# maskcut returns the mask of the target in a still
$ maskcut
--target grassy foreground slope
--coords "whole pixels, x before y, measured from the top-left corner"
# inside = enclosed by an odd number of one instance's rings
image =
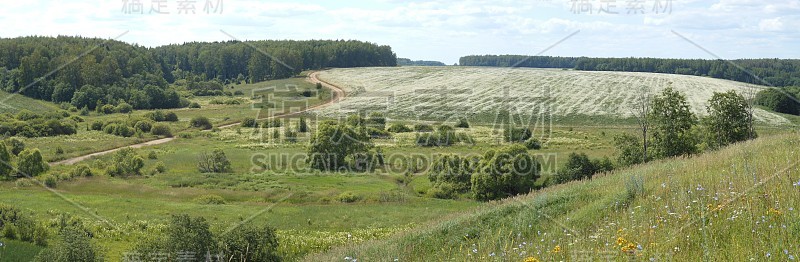
[[[588,181],[578,181],[549,188],[524,196],[488,203],[477,209],[469,210],[388,240],[336,249],[306,259],[310,261],[334,261],[347,257],[365,261],[519,261],[537,259],[543,261],[595,261],[599,260],[672,261],[718,261],[769,260],[786,261],[800,257],[800,179],[799,152],[794,145],[800,144],[800,135],[795,133],[763,138],[735,145],[720,151],[703,154],[692,158],[663,160],[601,176]]]
[[[334,114],[338,112],[366,108],[376,109],[380,107],[394,117],[409,118],[429,118],[449,112],[466,112],[476,118],[492,115],[501,108],[516,109],[520,113],[539,115],[548,111],[554,115],[557,122],[564,117],[585,116],[630,117],[643,88],[653,95],[670,86],[686,95],[695,114],[706,115],[706,103],[714,93],[734,90],[747,97],[751,97],[763,87],[732,81],[693,76],[630,72],[602,72],[522,68],[450,67],[397,67],[393,68],[354,68],[326,70],[319,73],[321,79],[346,89],[349,96],[336,106],[324,109],[323,114]],[[772,124],[786,124],[789,120],[777,114],[757,109],[754,115],[762,122]]]
[[[43,113],[55,111],[59,109],[58,105],[50,102],[34,99],[18,94],[14,94],[3,91],[0,91],[0,113],[8,113],[15,114],[24,109],[30,110],[35,113]]]

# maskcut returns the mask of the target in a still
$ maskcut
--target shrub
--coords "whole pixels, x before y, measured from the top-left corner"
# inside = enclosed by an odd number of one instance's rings
[[[148,154],[148,159],[149,159],[153,160],[158,159],[157,153],[154,151],[150,151]]]
[[[95,121],[91,123],[90,128],[92,130],[98,131],[102,131],[103,129],[104,123],[101,121]]]
[[[345,203],[352,203],[360,200],[361,198],[360,196],[353,193],[354,192],[347,191],[346,192],[340,193],[335,199],[340,202]]]
[[[36,256],[33,261],[38,262],[40,261],[55,262],[84,261],[84,262],[103,261],[104,259],[101,255],[99,249],[92,244],[90,234],[79,225],[69,225],[60,230],[61,241],[57,242],[54,246],[45,249]]]
[[[165,121],[165,119],[164,112],[160,110],[156,110],[156,111],[146,113],[144,116],[154,121],[159,122]]]
[[[416,124],[413,126],[413,130],[417,132],[431,132],[433,131],[433,127],[429,125],[425,124]]]
[[[383,139],[391,138],[391,134],[388,131],[371,127],[370,126],[367,130],[368,133],[371,138],[385,138]]]
[[[15,186],[20,188],[29,187],[33,186],[34,184],[31,179],[25,178],[21,178],[16,180],[15,181]]]
[[[579,154],[575,153],[571,153],[564,168],[558,171],[553,180],[554,183],[565,183],[574,180],[579,180],[587,178],[591,178],[594,174],[612,171],[614,167],[610,159],[606,158],[594,160],[590,160],[587,155],[583,153]]]
[[[26,121],[35,119],[41,117],[41,115],[34,113],[26,109],[23,109],[19,112],[18,112],[16,116],[15,116],[17,120]]]
[[[6,146],[10,148],[10,152],[14,155],[19,155],[25,148],[25,143],[21,140],[17,138],[13,137],[6,139],[4,142]]]
[[[277,118],[273,118],[265,121],[262,126],[265,128],[269,128],[280,127],[282,126],[282,124],[281,120]]]
[[[188,106],[188,108],[193,108],[197,109],[201,108],[200,104],[196,102],[191,102]]]
[[[411,132],[412,130],[412,129],[403,124],[399,123],[393,123],[387,130],[390,132],[394,133],[398,133]]]
[[[254,128],[258,128],[258,124],[254,118],[247,117],[241,122],[241,126],[243,127]]]
[[[199,155],[198,160],[198,168],[200,172],[205,173],[219,173],[226,172],[231,170],[231,163],[227,158],[223,150],[219,149],[216,149],[212,151],[212,153],[208,154],[204,152]]]
[[[514,143],[519,142],[523,142],[531,138],[532,134],[531,130],[526,127],[521,128],[513,127],[507,127],[504,131],[503,136],[506,142],[512,142]]]
[[[130,104],[126,103],[123,102],[123,103],[118,104],[116,108],[116,111],[120,113],[129,113],[133,111],[133,107]]]
[[[142,132],[150,132],[153,124],[151,122],[143,120],[139,120],[141,121],[137,121],[133,128]]]
[[[212,127],[212,125],[209,119],[205,117],[201,116],[196,116],[190,120],[190,127],[196,128],[200,128],[205,130],[213,128]]]
[[[459,118],[459,120],[455,127],[460,128],[469,128],[470,126],[466,118]]]
[[[134,149],[128,147],[118,150],[114,155],[112,159],[112,164],[107,169],[107,175],[114,177],[124,177],[137,175],[141,175],[141,170],[144,166],[144,159],[140,156],[135,153]]]
[[[244,224],[233,231],[221,236],[221,252],[227,256],[236,258],[241,261],[282,261],[278,254],[278,245],[279,247],[278,237],[275,229],[266,225],[259,227],[253,226],[248,224]]]
[[[645,162],[647,161],[647,157],[644,154],[643,147],[641,141],[638,137],[631,135],[627,134],[623,134],[614,137],[614,143],[619,153],[617,157],[617,161],[620,166],[628,166]]]
[[[497,151],[490,151],[484,154],[477,172],[472,174],[470,179],[472,192],[476,200],[488,201],[530,192],[540,175],[540,163],[531,155],[527,152],[526,148],[520,145],[515,145],[503,148]]]
[[[301,117],[298,124],[298,132],[303,133],[305,133],[309,131],[309,129],[305,118],[303,117]]]
[[[167,112],[164,116],[164,121],[171,122],[175,122],[179,121],[179,119],[176,113],[172,112]]]
[[[328,122],[324,122],[319,125],[317,132],[312,134],[307,152],[309,165],[313,168],[321,170],[335,170],[347,166],[346,159],[359,159],[355,156],[368,156],[370,150],[373,146],[368,135],[364,132],[359,132],[353,127],[344,123]]]
[[[56,188],[58,180],[58,178],[54,175],[50,174],[52,175],[47,175],[43,177],[43,182],[46,187],[51,188]]]
[[[17,164],[17,168],[22,176],[36,176],[43,173],[49,169],[49,165],[43,160],[41,153],[38,149],[26,149],[21,152],[18,157]]]
[[[102,106],[100,111],[105,114],[112,114],[116,112],[116,108],[112,105],[109,104]]]
[[[155,164],[155,170],[159,173],[163,173],[167,171],[166,166],[164,162],[163,162],[160,161]]]
[[[198,197],[194,199],[194,203],[195,202],[199,204],[218,205],[226,204],[226,202],[224,198],[218,195],[210,194],[206,194],[208,195],[203,195]]]
[[[10,165],[11,161],[11,155],[6,146],[2,144],[0,144],[0,179],[8,177],[11,175],[13,169]]]
[[[531,139],[526,140],[524,144],[527,149],[536,150],[542,149],[541,148],[541,144],[538,140],[534,138],[529,138]]]
[[[437,198],[454,198],[457,194],[466,192],[470,189],[471,175],[476,172],[480,159],[476,157],[462,157],[458,155],[450,155],[446,154],[435,157],[426,175],[433,185],[433,191],[427,192]]]
[[[135,134],[135,130],[126,125],[122,124],[120,125],[115,127],[113,134],[119,136],[126,137],[130,137],[134,135]]]
[[[323,87],[321,83],[316,83],[315,86],[317,90],[323,89],[321,88]]]
[[[64,151],[62,147],[58,146],[57,148],[56,146],[55,154],[60,155],[60,154],[64,154]]]
[[[168,125],[160,123],[154,125],[151,129],[151,134],[152,134],[156,136],[173,137],[172,136],[171,130]]]
[[[295,132],[292,128],[287,125],[284,129],[284,137],[286,141],[290,143],[294,143],[297,142],[297,132]]]
[[[72,177],[88,177],[93,176],[91,169],[88,165],[82,164],[73,168],[70,173]]]

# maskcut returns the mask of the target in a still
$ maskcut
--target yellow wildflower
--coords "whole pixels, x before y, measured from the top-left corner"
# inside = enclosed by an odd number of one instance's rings
[[[532,257],[527,257],[524,261],[525,262],[539,262],[541,261],[536,258]]]
[[[553,253],[557,253],[561,252],[562,249],[561,249],[560,245],[558,245],[554,247],[552,251]]]
[[[618,237],[616,241],[616,244],[619,246],[621,246],[628,242],[623,238],[621,237]]]

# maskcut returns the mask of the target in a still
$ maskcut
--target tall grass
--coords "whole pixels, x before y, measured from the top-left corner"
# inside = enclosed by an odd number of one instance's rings
[[[770,258],[784,261],[794,259],[800,254],[800,167],[796,164],[800,153],[794,145],[800,144],[800,135],[788,134],[738,144],[718,152],[713,152],[686,159],[672,159],[659,161],[610,174],[587,181],[578,181],[538,191],[528,195],[485,204],[481,207],[392,238],[385,241],[375,241],[360,245],[335,249],[327,253],[306,257],[311,261],[340,260],[347,257],[365,261],[441,261],[521,261],[530,257],[545,261],[561,260],[568,261],[607,260],[693,261],[702,259],[712,261],[766,260]]]

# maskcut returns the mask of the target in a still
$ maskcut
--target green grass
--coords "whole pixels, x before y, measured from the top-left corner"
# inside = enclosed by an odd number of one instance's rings
[[[32,261],[33,259],[43,248],[31,243],[14,240],[4,239],[6,238],[0,238],[0,242],[4,243],[4,247],[0,247],[0,261],[17,261],[21,262],[26,261]]]
[[[668,159],[620,171],[587,181],[579,181],[549,188],[526,195],[484,205],[386,240],[339,248],[326,253],[305,257],[311,261],[326,261],[340,259],[347,256],[367,261],[394,259],[437,261],[441,260],[474,261],[496,260],[500,261],[517,260],[533,257],[546,261],[557,260],[672,260],[681,261],[702,259],[711,261],[764,260],[768,254],[779,260],[788,260],[788,254],[798,257],[800,228],[800,187],[792,184],[800,180],[796,148],[784,146],[800,143],[799,134],[784,134],[742,143],[720,151],[707,153],[687,159]],[[626,254],[617,243],[618,239],[626,245],[631,242],[635,249]],[[635,178],[641,178],[641,187],[636,187]]]
[[[41,100],[31,98],[18,94],[14,94],[3,91],[0,91],[0,113],[8,113],[15,114],[24,109],[37,113],[44,113],[59,110],[59,106],[53,103]]]

